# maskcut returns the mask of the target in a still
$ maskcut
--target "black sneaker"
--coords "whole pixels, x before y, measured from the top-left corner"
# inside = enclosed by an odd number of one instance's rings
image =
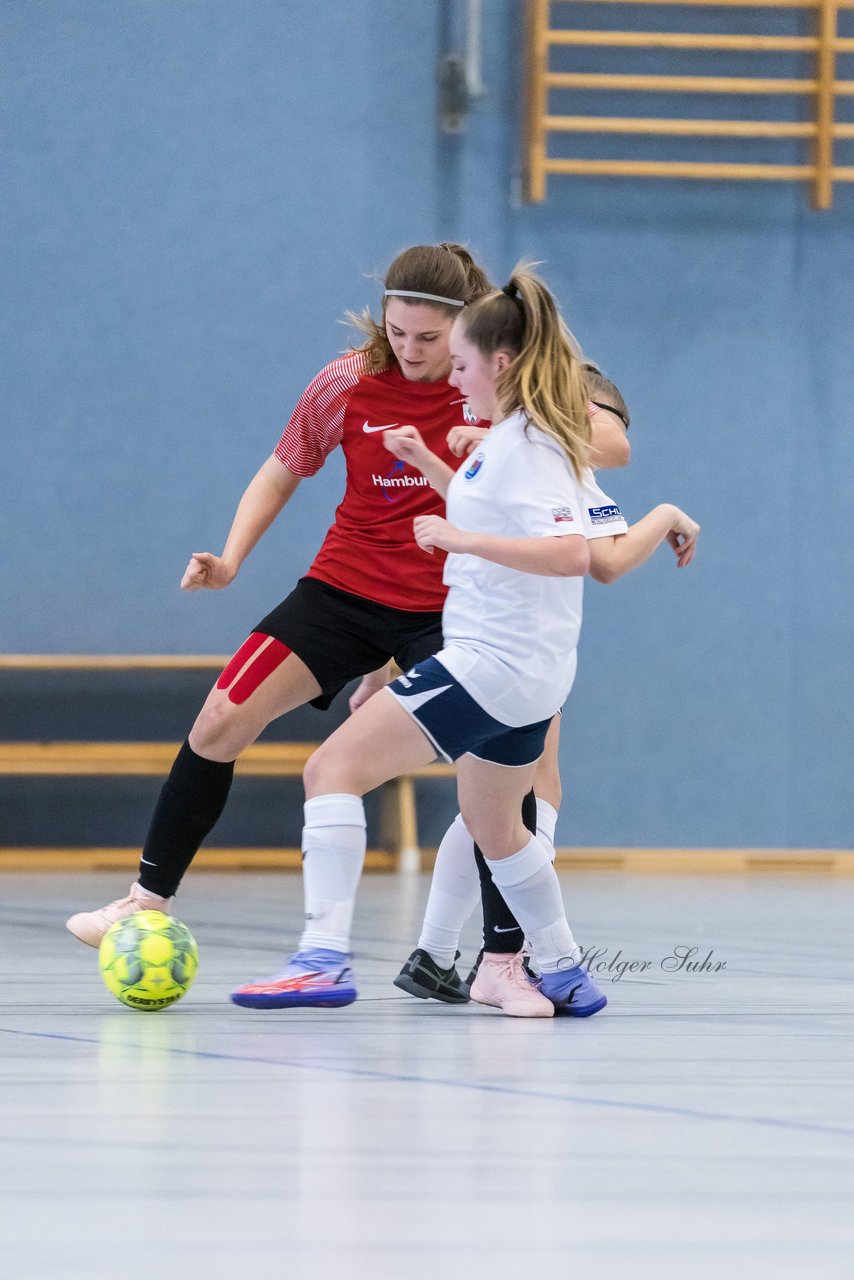
[[[484,949],[481,948],[471,969],[466,980],[466,986],[470,989],[476,978],[484,953]]]
[[[474,982],[478,972],[484,953],[483,947],[478,954],[472,968],[467,977],[465,986],[470,989]],[[526,952],[523,959],[523,968],[531,980],[535,982],[539,980],[539,973],[532,967],[531,958]]]
[[[398,975],[393,981],[395,986],[418,998],[425,999],[433,998],[446,1003],[465,1003],[470,1001],[468,986],[462,982],[454,965],[446,970],[440,969],[430,955],[423,949],[417,948],[410,956]],[[459,951],[455,957],[459,959]]]

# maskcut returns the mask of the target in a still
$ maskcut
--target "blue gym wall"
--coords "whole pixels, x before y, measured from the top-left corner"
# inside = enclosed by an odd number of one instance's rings
[[[553,179],[544,206],[518,204],[521,3],[484,0],[483,97],[459,138],[437,132],[435,70],[441,49],[458,40],[463,6],[450,0],[4,0],[0,13],[2,99],[0,321],[3,431],[1,651],[10,652],[229,652],[306,567],[330,520],[344,480],[338,458],[302,488],[226,594],[181,595],[176,586],[191,550],[220,549],[242,488],[272,448],[303,385],[347,340],[342,311],[378,301],[375,273],[406,243],[463,238],[500,280],[518,256],[539,258],[586,350],[617,380],[633,410],[633,465],[603,482],[633,518],[661,498],[681,504],[704,524],[697,564],[677,574],[665,549],[632,578],[609,589],[590,584],[579,677],[566,714],[562,760],[568,795],[558,832],[560,843],[602,845],[851,847],[849,802],[854,725],[851,697],[854,460],[852,347],[854,190],[839,184],[832,212],[814,213],[800,185]]]

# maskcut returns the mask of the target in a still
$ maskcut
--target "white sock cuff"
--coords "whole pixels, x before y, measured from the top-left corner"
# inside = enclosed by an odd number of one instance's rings
[[[546,800],[536,797],[537,826],[538,830],[542,830],[553,844],[558,816],[557,810]]]
[[[337,794],[333,793],[316,797],[305,802],[304,809],[304,826],[315,828],[337,826],[348,826],[366,828],[366,818],[362,797],[345,793]]]
[[[515,854],[503,859],[487,860],[494,883],[499,887],[512,887],[526,881],[544,866],[550,866],[551,862],[548,852],[541,842],[532,836],[527,845]]]

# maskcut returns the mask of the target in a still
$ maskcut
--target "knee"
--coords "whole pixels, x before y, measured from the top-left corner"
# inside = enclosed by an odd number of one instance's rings
[[[511,817],[503,822],[488,813],[480,812],[474,813],[463,808],[461,814],[462,821],[473,840],[488,861],[506,857],[516,852],[524,846],[530,838],[530,834],[524,827],[519,816],[518,821]]]
[[[474,842],[488,859],[491,855],[491,851],[496,845],[496,824],[490,821],[488,815],[468,810],[461,806],[461,812],[457,820],[462,822]]]
[[[322,744],[309,758],[303,770],[303,779],[306,797],[310,798],[342,790],[342,780],[335,759],[335,752],[329,749],[327,744]]]
[[[233,713],[234,708],[224,699],[206,703],[199,714],[189,736],[190,746],[198,754],[209,759],[229,761],[235,759],[254,737],[247,738],[247,730]]]

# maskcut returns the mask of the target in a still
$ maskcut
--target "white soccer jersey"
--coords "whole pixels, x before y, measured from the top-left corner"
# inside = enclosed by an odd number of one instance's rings
[[[549,577],[512,570],[469,554],[450,554],[443,575],[449,591],[442,617],[445,646],[436,657],[491,716],[511,727],[534,723],[553,715],[566,699],[574,679],[582,610],[583,579],[579,577]],[[627,532],[627,525],[619,509],[601,490],[589,471],[579,483],[562,448],[518,411],[494,427],[453,476],[447,495],[447,518],[461,529],[508,537],[536,537],[580,534],[589,539]]]

